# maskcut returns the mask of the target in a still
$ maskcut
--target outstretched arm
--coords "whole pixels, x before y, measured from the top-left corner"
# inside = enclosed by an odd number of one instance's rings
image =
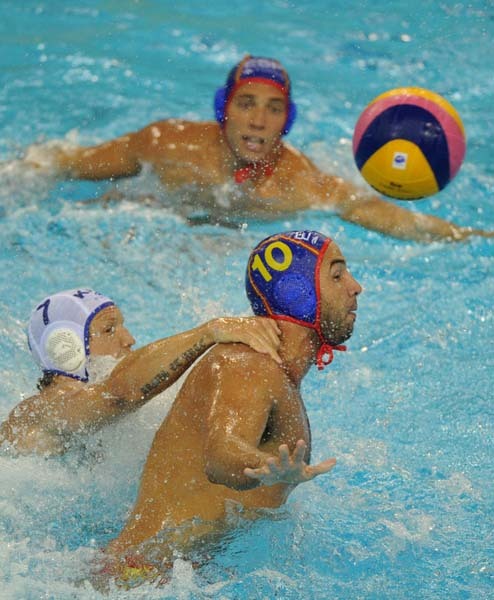
[[[110,141],[91,147],[80,147],[54,141],[43,144],[34,144],[28,148],[24,157],[24,163],[36,169],[55,173],[60,176],[78,179],[97,180],[126,177],[138,174],[142,167],[137,150],[140,132],[128,134]]]
[[[89,384],[57,401],[55,410],[59,420],[63,420],[64,426],[68,431],[79,431],[86,428],[97,428],[118,417],[133,411],[140,407],[173,384],[206,350],[216,343],[239,342],[250,346],[259,352],[267,354],[277,361],[281,360],[277,353],[279,330],[276,322],[270,319],[257,317],[247,318],[224,318],[214,319],[192,330],[167,338],[161,339],[133,352],[122,360],[103,383],[93,385]]]
[[[227,486],[237,490],[247,490],[261,486],[272,486],[277,484],[292,487],[331,470],[337,462],[332,458],[313,466],[307,465],[308,450],[306,440],[294,437],[304,431],[298,412],[301,400],[288,382],[282,370],[274,364],[270,366],[260,366],[258,357],[251,353],[223,363],[216,355],[214,361],[218,366],[217,379],[214,383],[214,398],[206,425],[208,429],[207,442],[205,446],[205,464],[206,474],[211,482]],[[285,428],[282,424],[293,419],[293,427]]]
[[[337,210],[342,218],[366,228],[374,230],[399,239],[412,240],[423,242],[430,242],[438,240],[452,241],[461,241],[473,235],[477,235],[485,237],[493,237],[494,233],[467,227],[462,227],[440,218],[430,215],[412,212],[389,201],[384,200],[376,195],[366,195],[349,184],[338,184],[334,196],[337,200]]]
[[[437,240],[454,241],[460,241],[470,236],[475,235],[487,237],[493,237],[494,233],[468,227],[462,227],[440,218],[430,215],[413,212],[391,201],[385,200],[376,194],[370,193],[341,178],[328,175],[320,171],[307,160],[299,187],[305,196],[305,200],[308,205],[332,208],[343,219],[361,226],[399,239],[429,242]]]

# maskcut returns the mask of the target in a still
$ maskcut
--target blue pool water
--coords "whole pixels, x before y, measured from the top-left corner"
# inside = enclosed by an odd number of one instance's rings
[[[146,585],[128,592],[110,590],[109,598],[327,599],[484,599],[494,597],[493,391],[493,241],[479,238],[457,245],[404,243],[355,227],[323,211],[309,211],[270,223],[250,221],[240,231],[204,225],[192,228],[170,207],[139,206],[134,194],[155,189],[156,183],[148,172],[127,183],[58,182],[10,163],[0,165],[0,375],[0,420],[22,398],[33,393],[37,372],[27,351],[23,327],[34,302],[54,290],[87,284],[113,296],[124,309],[128,325],[140,344],[177,332],[219,314],[241,314],[249,311],[242,290],[244,262],[251,246],[268,233],[291,228],[316,228],[335,237],[364,288],[355,333],[346,352],[321,374],[311,371],[303,385],[313,431],[314,461],[334,455],[339,461],[333,473],[296,489],[284,508],[253,524],[243,524],[201,572],[193,572],[189,563],[177,561],[171,582],[156,589]],[[0,4],[0,161],[15,161],[29,143],[57,138],[90,144],[107,139],[168,116],[210,120],[213,91],[222,83],[227,69],[246,52],[278,56],[291,72],[300,116],[289,138],[324,169],[360,182],[351,154],[351,132],[361,110],[377,93],[402,85],[421,85],[446,96],[461,113],[468,139],[467,157],[458,177],[441,193],[410,207],[469,225],[494,230],[492,143],[494,138],[492,56],[494,8],[490,1],[450,2],[364,0],[254,3],[87,0],[83,2],[3,0]],[[129,418],[89,438],[85,454],[75,452],[63,460],[0,457],[0,598],[29,600],[101,597],[85,579],[97,549],[118,533],[135,498],[140,471],[154,433],[174,396],[176,388]],[[127,199],[118,204],[86,203],[117,187]]]

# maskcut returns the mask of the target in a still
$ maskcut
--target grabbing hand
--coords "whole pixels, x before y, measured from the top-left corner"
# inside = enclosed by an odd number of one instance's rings
[[[213,338],[216,343],[222,343],[239,342],[248,345],[258,352],[268,354],[279,364],[282,362],[278,352],[280,341],[279,337],[281,333],[279,327],[273,319],[262,317],[253,317],[235,318],[231,317],[214,319],[210,324]]]
[[[307,447],[305,441],[299,440],[296,445],[295,449],[291,455],[288,447],[285,443],[279,446],[279,458],[271,457],[267,459],[265,464],[258,468],[244,468],[244,475],[250,478],[256,479],[263,485],[269,486],[280,483],[295,485],[311,480],[319,475],[330,471],[337,462],[334,458],[328,459],[316,465],[311,466],[303,462]]]

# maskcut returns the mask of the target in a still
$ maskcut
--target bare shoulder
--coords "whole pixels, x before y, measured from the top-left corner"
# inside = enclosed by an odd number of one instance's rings
[[[280,167],[283,171],[285,170],[289,171],[291,176],[299,173],[303,176],[310,174],[316,175],[319,171],[315,164],[311,161],[307,155],[290,144],[283,142],[283,147],[282,158],[280,162]]]
[[[22,401],[13,408],[8,417],[0,426],[0,442],[8,442],[21,449],[29,446],[30,438],[44,432],[48,427],[50,418],[52,414],[51,403],[47,401],[43,394],[39,393],[27,398]]]
[[[284,144],[282,159],[279,172],[280,181],[284,182],[289,194],[293,195],[292,202],[300,208],[307,207],[320,207],[337,208],[348,195],[353,191],[353,187],[339,177],[321,171],[305,154],[288,144]]]
[[[255,389],[259,392],[264,388],[272,390],[286,385],[287,377],[283,368],[272,359],[255,351],[246,345],[237,343],[215,345],[197,367],[213,381],[215,385],[232,387],[238,390],[247,386],[251,389]]]
[[[217,123],[213,122],[196,122],[179,119],[168,119],[150,123],[138,133],[142,136],[150,137],[158,141],[162,136],[167,142],[182,143],[203,143],[218,137],[219,131],[219,127]]]

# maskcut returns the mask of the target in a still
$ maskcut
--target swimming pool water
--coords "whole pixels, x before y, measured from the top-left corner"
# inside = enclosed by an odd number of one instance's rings
[[[240,231],[207,225],[190,228],[164,198],[166,207],[142,206],[133,200],[142,190],[156,192],[156,182],[149,172],[127,182],[58,182],[10,163],[0,165],[0,330],[0,419],[19,401],[33,392],[38,373],[27,352],[23,326],[34,302],[53,291],[87,284],[111,295],[123,307],[127,324],[140,345],[221,314],[241,314],[249,311],[242,291],[245,261],[250,248],[268,233],[293,228],[318,229],[335,237],[364,288],[354,336],[328,370],[308,374],[303,388],[313,432],[314,462],[334,455],[339,461],[333,472],[295,490],[286,506],[256,523],[245,523],[200,572],[178,560],[170,584],[109,592],[115,598],[321,599],[482,599],[494,596],[493,392],[493,241],[479,238],[460,244],[419,244],[396,241],[343,222],[325,211],[309,211],[268,223],[251,219]],[[210,120],[213,94],[229,67],[247,51],[281,58],[291,73],[300,116],[288,140],[304,149],[321,167],[360,182],[351,154],[351,132],[361,110],[378,92],[403,85],[420,85],[447,96],[462,116],[468,139],[466,160],[456,179],[439,195],[408,206],[465,224],[494,230],[492,148],[494,83],[489,58],[494,30],[494,9],[491,2],[396,2],[376,1],[212,3],[190,2],[184,6],[166,1],[5,2],[0,3],[0,161],[14,161],[29,143],[57,138],[93,144],[168,116]],[[133,416],[88,438],[87,447],[60,460],[0,457],[0,598],[31,600],[100,597],[85,579],[96,551],[119,531],[134,500],[140,471],[154,433],[176,392],[176,387]],[[127,199],[118,204],[87,203],[116,187]]]

